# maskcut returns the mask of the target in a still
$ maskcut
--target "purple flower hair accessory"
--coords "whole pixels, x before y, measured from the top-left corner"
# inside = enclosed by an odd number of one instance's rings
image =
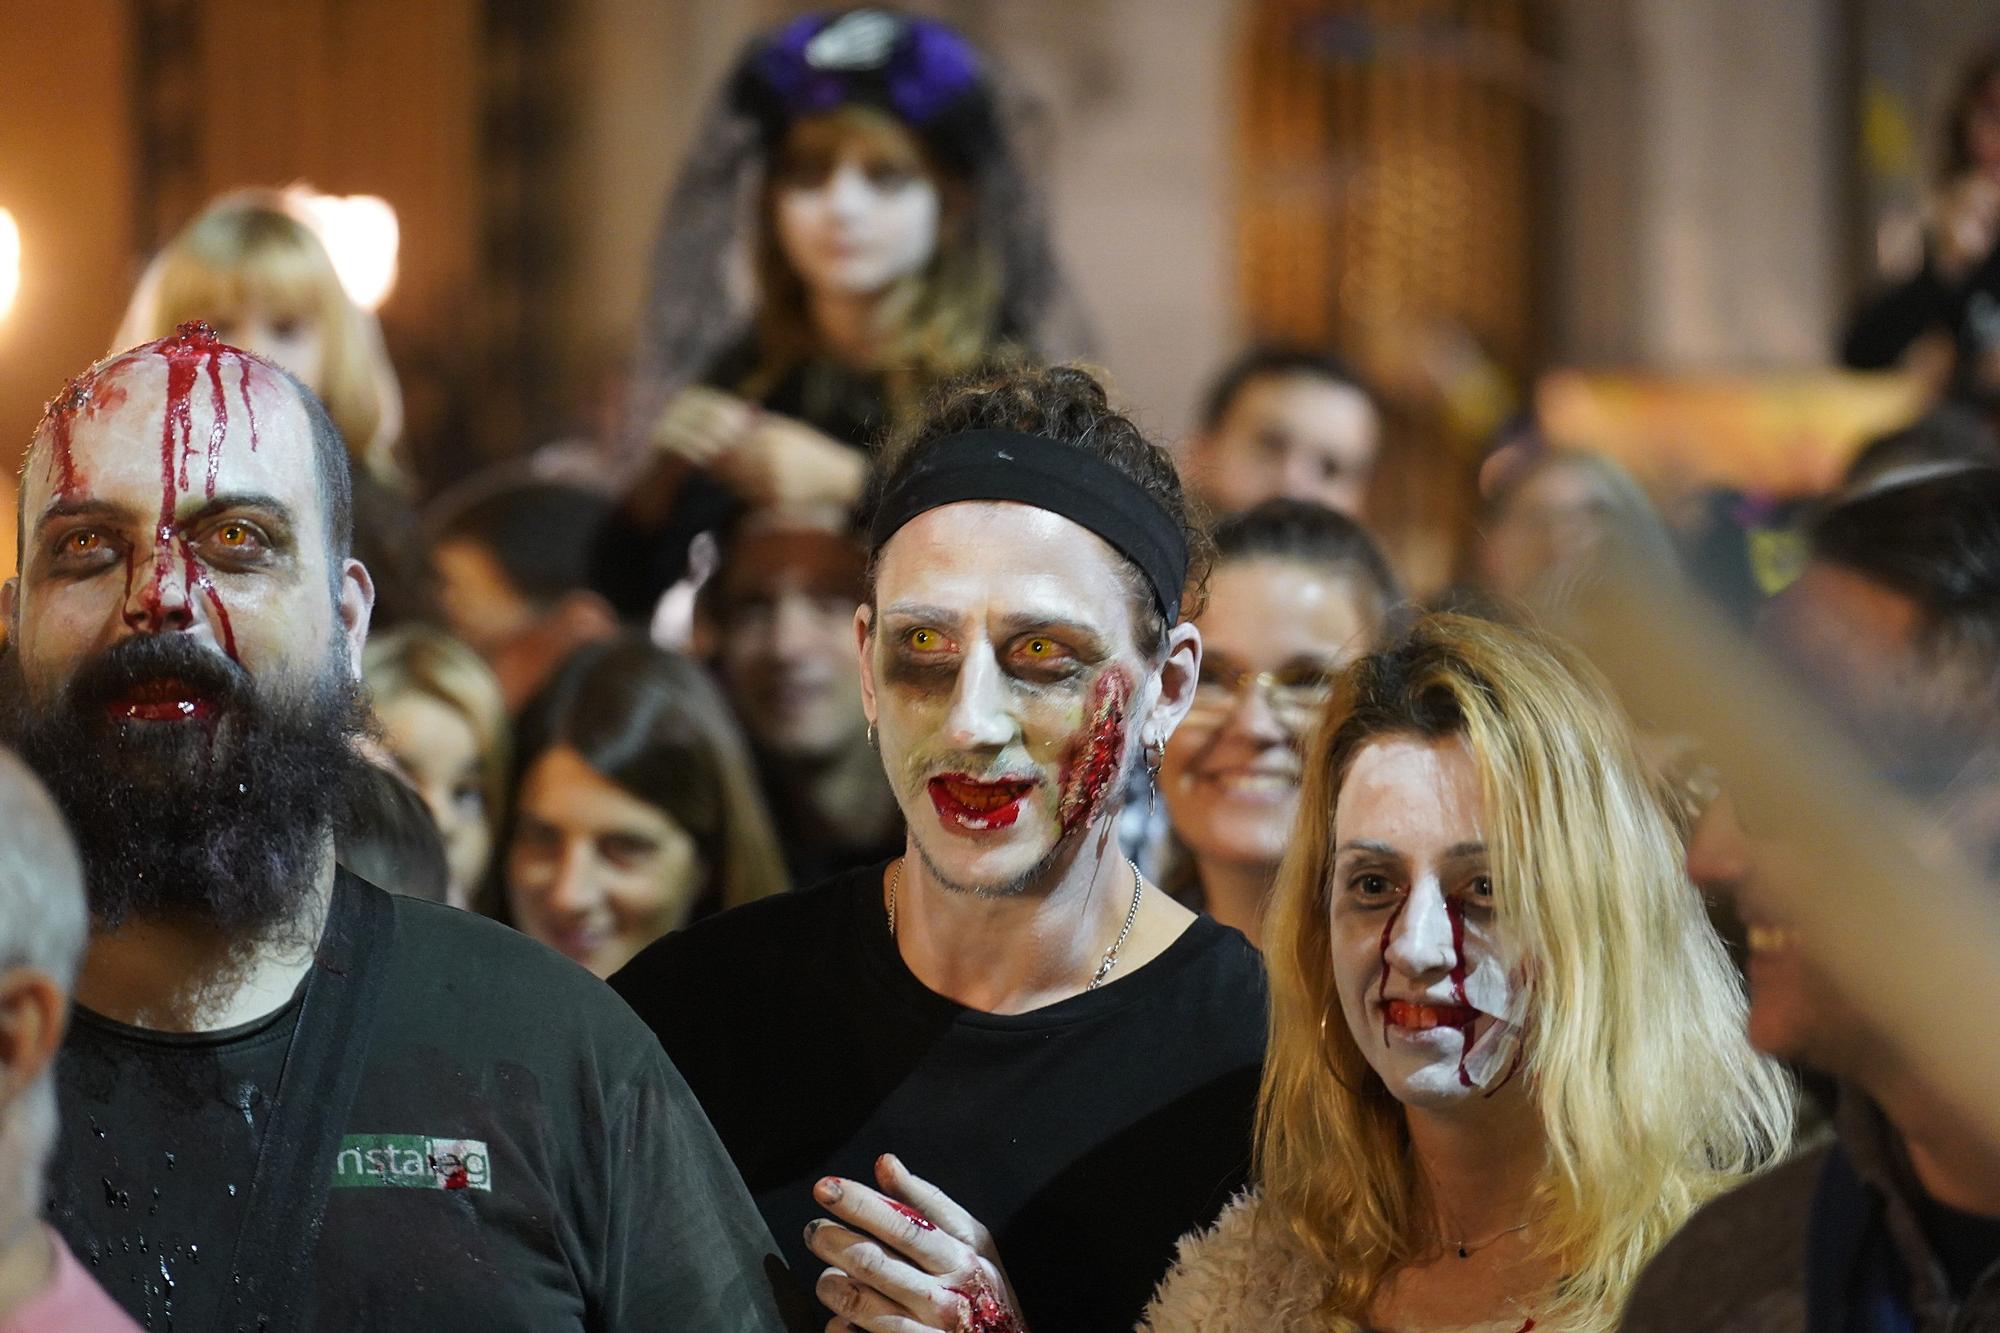
[[[856,100],[881,104],[912,127],[923,128],[977,87],[982,73],[977,54],[961,35],[944,23],[865,8],[836,15],[810,15],[781,27],[756,55],[753,68],[765,91],[786,118],[823,113]]]

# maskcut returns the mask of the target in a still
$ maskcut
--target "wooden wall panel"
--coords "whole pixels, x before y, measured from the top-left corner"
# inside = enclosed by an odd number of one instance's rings
[[[45,400],[108,347],[131,280],[131,185],[134,168],[125,95],[129,56],[125,7],[116,0],[71,0],[62,4],[0,4],[0,87],[5,89],[4,113],[0,113],[0,205],[14,213],[23,234],[22,286],[10,313],[0,320],[0,538],[0,576],[13,567],[13,474]]]

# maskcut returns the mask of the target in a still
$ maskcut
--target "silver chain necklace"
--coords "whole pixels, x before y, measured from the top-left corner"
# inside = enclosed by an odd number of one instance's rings
[[[1144,882],[1136,863],[1126,857],[1128,867],[1132,870],[1134,885],[1132,899],[1117,936],[1104,955],[1086,990],[1094,990],[1103,983],[1117,964],[1120,949],[1127,939],[1135,921],[1143,895]],[[904,858],[898,858],[892,869],[887,896],[887,922],[892,944],[896,938],[896,904]]]

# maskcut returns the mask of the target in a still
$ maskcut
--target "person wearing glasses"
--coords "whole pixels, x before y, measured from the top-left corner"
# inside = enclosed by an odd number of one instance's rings
[[[1159,782],[1174,836],[1166,885],[1183,901],[1259,943],[1263,914],[1296,813],[1301,769],[1299,750],[1339,671],[1380,641],[1401,598],[1394,574],[1366,532],[1348,516],[1310,502],[1277,498],[1224,521],[1214,532],[1217,554],[1208,603],[1196,623],[1203,636],[1204,652],[1192,707],[1165,747]]]

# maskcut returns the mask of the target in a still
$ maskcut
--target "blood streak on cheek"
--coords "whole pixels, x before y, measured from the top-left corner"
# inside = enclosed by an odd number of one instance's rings
[[[1394,929],[1407,902],[1400,902],[1391,910],[1382,932],[1379,945],[1381,967],[1378,991],[1378,1007],[1381,1011],[1383,1042],[1385,1048],[1389,1045],[1390,1023],[1386,1007],[1387,999],[1386,994],[1390,971],[1386,955],[1392,941]]]
[[[1464,940],[1464,906],[1457,898],[1449,898],[1446,903],[1447,916],[1451,927],[1454,963],[1449,975],[1456,1004],[1471,1010],[1466,988],[1467,970]],[[1470,1052],[1477,1020],[1476,1016],[1461,1026],[1461,1048],[1457,1072],[1461,1086],[1469,1088],[1474,1084],[1467,1067],[1467,1057]]]
[[[1062,831],[1066,834],[1088,823],[1101,807],[1107,792],[1121,770],[1125,744],[1125,715],[1133,684],[1124,671],[1114,667],[1104,671],[1093,686],[1089,713],[1090,723],[1085,738],[1072,758],[1065,775],[1059,810]]]

